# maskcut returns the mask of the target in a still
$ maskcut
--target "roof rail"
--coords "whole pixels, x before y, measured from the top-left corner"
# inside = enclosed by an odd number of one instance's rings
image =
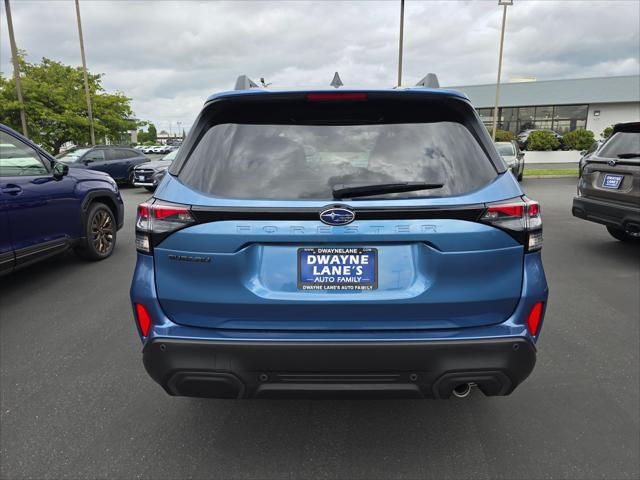
[[[432,73],[428,73],[425,77],[416,84],[416,86],[428,88],[440,88],[440,86],[438,78],[436,74]]]
[[[247,90],[253,88],[259,88],[257,84],[250,79],[247,75],[241,75],[237,78],[234,90]]]
[[[330,86],[337,88],[338,88],[344,85],[337,71],[336,71],[332,80],[330,84]]]

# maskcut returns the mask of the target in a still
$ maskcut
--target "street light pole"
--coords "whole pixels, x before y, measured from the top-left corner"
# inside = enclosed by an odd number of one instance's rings
[[[23,134],[26,138],[28,136],[26,120],[26,116],[22,94],[18,54],[15,39],[9,0],[5,0],[5,6],[7,18],[8,28],[14,73],[14,77],[16,86],[16,92],[18,101],[20,108],[20,117]]]
[[[84,46],[83,35],[81,23],[79,0],[75,0],[75,5],[76,9],[78,30],[81,55],[84,79],[84,83],[87,105],[87,109],[90,126],[91,145],[96,145],[95,137],[93,117],[90,93],[88,79]]]
[[[496,89],[496,94],[495,105],[493,114],[493,118],[492,139],[495,141],[497,129],[498,112],[499,104],[500,87],[502,64],[504,40],[507,10],[507,6],[512,5],[514,0],[499,0],[498,4],[503,6],[503,12],[500,43],[499,54],[499,58],[497,78]]]
[[[397,80],[398,87],[401,86],[402,78],[403,51],[403,42],[404,20],[404,8],[405,0],[400,0],[400,23],[399,46],[398,71],[398,82]]]

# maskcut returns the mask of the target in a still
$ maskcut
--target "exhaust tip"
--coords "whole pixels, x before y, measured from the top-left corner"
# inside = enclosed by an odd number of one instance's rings
[[[463,398],[467,397],[470,393],[473,385],[472,383],[464,383],[456,386],[453,390],[453,395],[458,398]]]

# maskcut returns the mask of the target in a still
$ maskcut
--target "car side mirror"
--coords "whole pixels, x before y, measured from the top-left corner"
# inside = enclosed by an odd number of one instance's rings
[[[582,150],[581,152],[580,150],[580,155],[582,156],[586,155],[587,151],[588,150]]]
[[[53,177],[54,179],[59,180],[61,179],[69,173],[69,169],[68,165],[59,162],[55,162],[52,169]]]
[[[90,159],[86,159],[82,161],[85,165],[87,165],[94,162],[94,160]]]

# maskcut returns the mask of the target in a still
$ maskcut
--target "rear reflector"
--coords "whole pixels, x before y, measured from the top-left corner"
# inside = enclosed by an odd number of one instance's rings
[[[305,96],[308,101],[363,101],[368,99],[368,95],[365,93],[310,93]]]
[[[135,304],[136,318],[141,332],[144,337],[147,337],[151,324],[151,318],[148,312],[145,307],[141,304]]]
[[[537,302],[532,308],[529,314],[527,321],[527,326],[529,333],[533,336],[537,335],[542,313],[543,306],[543,302]]]

